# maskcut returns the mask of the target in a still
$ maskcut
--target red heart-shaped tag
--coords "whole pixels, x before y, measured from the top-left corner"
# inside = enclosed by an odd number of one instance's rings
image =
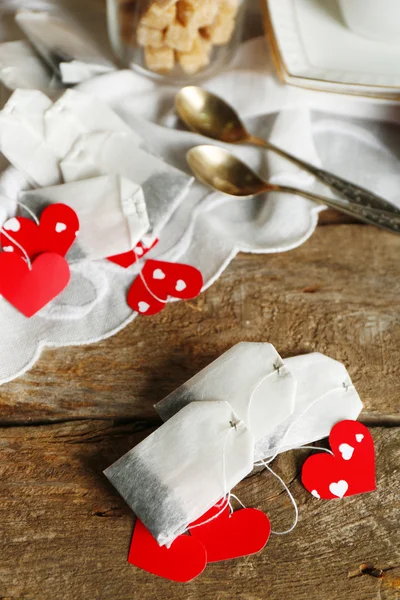
[[[0,294],[18,310],[26,316],[31,317],[63,291],[70,281],[70,272],[69,265],[63,257],[54,253],[42,253],[32,263],[30,270],[25,260],[16,254],[0,252]]]
[[[109,257],[108,256],[108,260],[124,268],[127,268],[142,258],[155,247],[159,240],[155,239],[149,243],[143,240],[137,244],[135,248],[125,253]]]
[[[263,549],[267,543],[271,532],[270,522],[266,514],[257,509],[251,508],[241,509],[230,514],[229,505],[215,518],[207,523],[203,523],[222,510],[216,505],[197,521],[189,525],[190,534],[205,546],[207,553],[207,562],[215,562],[242,557],[257,553]]]
[[[302,474],[302,482],[306,489],[316,498],[329,499],[346,497],[376,490],[375,471],[375,459],[373,439],[367,428],[358,421],[346,420],[337,424],[332,428],[329,438],[329,442],[334,456],[327,453],[319,453],[308,458],[303,465]]]
[[[168,296],[170,296],[181,299],[191,299],[197,296],[201,291],[203,284],[202,274],[195,268],[191,266],[182,264],[165,262],[153,260],[148,260],[145,265],[140,275],[136,278],[129,291],[127,300],[130,307],[134,310],[144,315],[153,315],[161,311],[165,306]]]
[[[180,535],[172,544],[170,548],[164,546],[160,547],[157,542],[140,520],[137,520],[133,535],[129,553],[128,562],[148,572],[163,578],[178,582],[187,582],[192,580],[203,572],[207,563],[207,555],[204,546],[197,540],[187,535]]]
[[[39,226],[31,219],[24,217],[15,217],[5,222],[3,228],[7,234],[1,231],[0,238],[1,244],[4,250],[9,253],[14,252],[19,255],[24,255],[18,245],[22,247],[31,259],[45,252],[53,252],[61,256],[65,256],[75,240],[79,227],[79,221],[77,215],[73,209],[64,204],[54,204],[45,208],[41,214]]]

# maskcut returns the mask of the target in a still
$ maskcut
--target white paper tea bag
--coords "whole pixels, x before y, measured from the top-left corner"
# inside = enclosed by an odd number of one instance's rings
[[[107,105],[89,95],[69,89],[44,113],[44,129],[46,142],[52,149],[59,159],[63,159],[72,148],[74,144],[82,134],[96,131],[115,132],[125,132],[132,145],[138,146],[143,140]]]
[[[68,260],[72,262],[85,259],[90,260],[95,260],[104,258],[129,251],[137,244],[149,228],[149,224],[143,192],[140,186],[127,179],[116,176],[102,176],[86,180],[24,192],[20,194],[20,202],[38,215],[50,204],[61,203],[68,205],[77,213],[80,224],[80,229],[78,237],[68,253]]]
[[[52,101],[42,92],[35,90],[16,90],[10,98],[0,113],[0,147],[1,151],[11,164],[24,174],[34,186],[44,186],[53,185],[61,182],[61,175],[58,159],[49,145],[45,142],[44,116],[46,112],[52,105]]]
[[[241,342],[230,349],[155,406],[162,419],[167,420],[192,401],[228,401],[232,407],[252,432],[257,442],[266,436],[291,415],[294,409],[296,381],[273,346],[267,343],[251,343]]]
[[[190,402],[208,399],[221,399],[226,392],[226,400],[230,395],[232,406],[253,431],[256,439],[255,460],[271,457],[278,453],[310,443],[328,436],[333,426],[341,420],[357,418],[362,408],[362,403],[344,365],[319,353],[310,354],[282,360],[270,344],[252,344],[242,343],[235,346],[164,399],[155,406],[162,419],[166,420]],[[259,365],[263,364],[263,357],[269,354],[278,371],[273,379],[266,379],[264,388],[255,388]],[[280,378],[290,372],[290,381],[296,381],[295,394],[293,400],[293,409],[282,419],[283,413],[273,414],[280,402],[287,405],[287,399],[290,394],[286,379]],[[259,402],[253,405],[255,426],[245,413],[251,409],[249,399],[254,388],[256,393],[252,400],[259,398]],[[273,381],[276,385],[275,395],[270,395],[268,387]],[[266,430],[264,424],[266,420],[276,424]],[[265,407],[264,413],[257,407]],[[287,387],[281,387],[283,381]]]
[[[316,441],[328,436],[333,426],[343,420],[356,420],[362,409],[363,405],[346,369],[343,364],[320,353],[313,353],[285,359],[285,364],[297,381],[297,388],[294,412],[286,421],[282,423],[268,436],[258,442],[255,453],[256,459],[271,457],[278,453]]]
[[[95,176],[101,174],[117,174],[131,179],[142,186],[146,202],[151,228],[154,235],[158,235],[174,211],[186,195],[194,179],[183,172],[167,164],[163,161],[137,147],[129,133],[120,131],[100,131],[82,135],[74,145],[72,149],[61,162],[61,170],[65,181],[71,181]]]
[[[101,130],[126,132],[133,144],[139,145],[141,138],[119,117],[106,105],[88,95],[68,89],[54,104],[46,94],[36,90],[16,90],[0,113],[0,147],[2,152],[11,163],[27,176],[34,187],[45,187],[55,185],[62,182],[62,176],[59,167],[59,162],[69,151],[79,137],[84,133]]]
[[[0,44],[0,81],[10,90],[14,90],[18,88],[27,89],[46,89],[52,87],[52,75],[34,51],[31,45],[25,41],[20,40]]]
[[[67,84],[75,84],[91,78],[97,75],[107,73],[116,69],[110,61],[106,59],[101,51],[94,42],[89,39],[87,31],[80,29],[79,25],[69,20],[44,12],[25,10],[20,10],[15,16],[16,21],[43,59],[56,74]]]
[[[223,401],[192,402],[106,470],[105,475],[156,539],[160,545],[170,545],[178,535],[182,534],[190,523],[198,519],[223,497],[253,469],[254,437],[229,404]]]

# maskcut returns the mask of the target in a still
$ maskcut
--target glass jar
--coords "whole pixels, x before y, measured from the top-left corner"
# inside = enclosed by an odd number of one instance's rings
[[[108,0],[108,23],[110,40],[116,54],[125,66],[131,67],[157,78],[169,80],[178,83],[186,83],[209,77],[228,63],[241,42],[245,0]]]

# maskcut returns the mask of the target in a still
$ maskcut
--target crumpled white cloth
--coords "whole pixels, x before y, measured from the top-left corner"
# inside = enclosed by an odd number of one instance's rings
[[[323,166],[372,189],[399,204],[400,174],[397,153],[400,132],[392,123],[398,121],[398,109],[389,103],[315,93],[282,85],[276,78],[266,42],[261,38],[245,42],[230,68],[207,83],[207,87],[222,95],[241,112],[251,130],[309,161]],[[206,288],[215,281],[239,251],[269,253],[289,250],[303,243],[313,233],[321,207],[298,197],[278,194],[238,200],[210,191],[202,184],[196,184],[160,234],[160,242],[151,256],[194,265],[203,273]],[[0,298],[0,382],[9,381],[25,371],[37,360],[43,347],[92,343],[112,335],[124,327],[136,317],[126,303],[126,294],[137,272],[136,266],[125,270],[106,261],[73,264],[71,285],[58,298],[32,318],[26,319],[4,300]],[[96,96],[109,103],[145,142],[146,147],[172,165],[189,173],[185,160],[185,152],[195,144],[210,142],[199,136],[174,129],[175,120],[171,112],[173,95],[177,90],[171,86],[158,84],[133,72],[121,71],[96,78],[79,86],[79,90]],[[328,193],[307,174],[270,153],[247,147],[229,148],[271,181]],[[0,195],[6,199],[0,210],[7,206],[7,200],[26,185],[16,171],[7,171],[0,181]],[[13,5],[26,6],[23,0],[9,0]],[[103,23],[98,13],[90,23]],[[101,2],[87,4],[91,11]],[[17,39],[5,34],[4,39]]]

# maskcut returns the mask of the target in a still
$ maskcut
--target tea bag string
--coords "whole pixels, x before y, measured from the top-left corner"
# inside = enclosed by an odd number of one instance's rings
[[[224,494],[221,500],[214,505],[215,506],[220,509],[217,513],[209,518],[198,523],[194,525],[190,526],[190,530],[204,525],[216,519],[226,510],[227,506],[231,507],[230,508],[230,512],[232,515],[233,509],[231,503],[231,498],[234,498],[243,508],[247,508],[245,506],[236,495],[232,494],[231,491],[227,491],[226,463],[226,446],[228,438],[232,431],[236,431],[236,427],[231,421],[230,425],[230,429],[226,434],[223,446],[222,458],[223,480],[223,486]]]
[[[270,532],[276,535],[285,535],[290,533],[294,530],[298,523],[299,513],[297,503],[288,486],[284,481],[269,465],[276,457],[279,453],[283,446],[283,442],[293,426],[297,424],[310,409],[317,403],[326,397],[329,393],[343,388],[341,387],[337,387],[316,399],[305,409],[289,427],[286,431],[274,455],[267,461],[261,459],[255,462],[253,466],[263,466],[273,475],[277,478],[287,493],[294,507],[295,515],[292,526],[288,529],[282,532],[272,531]],[[320,450],[333,455],[335,454],[331,450],[318,446],[303,445],[293,449],[297,449],[295,450],[304,449]],[[343,386],[347,391],[350,387],[355,387],[351,384],[347,384],[344,381]]]
[[[306,407],[304,411],[292,422],[286,431],[281,440],[272,457],[266,461],[264,460],[255,463],[255,466],[261,466],[266,464],[264,463],[270,464],[277,456],[282,449],[285,440],[289,433],[296,424],[303,418],[306,413],[320,401],[325,399],[327,395],[331,394],[333,392],[343,389],[344,386],[347,392],[347,390],[355,386],[352,384],[346,384],[345,381],[342,385],[330,390],[324,394],[317,398],[310,404]],[[321,450],[332,454],[334,453],[325,448],[317,447],[312,446],[311,448]],[[293,449],[307,448],[311,446],[299,446]]]
[[[168,300],[165,300],[160,298],[152,291],[148,285],[146,280],[143,275],[141,266],[144,265],[145,261],[138,255],[135,249],[136,248],[133,248],[133,252],[135,256],[140,268],[138,276],[139,276],[149,294],[156,300],[160,302],[160,303],[167,304]]]
[[[32,270],[32,264],[29,256],[25,249],[2,227],[1,226],[0,230],[3,235],[9,240],[19,249],[20,249],[24,256],[24,258],[27,263],[29,270]]]
[[[18,201],[17,200],[16,204],[25,210],[32,218],[35,221],[36,225],[40,225],[39,220],[37,216],[35,214],[29,207],[22,203]]]

